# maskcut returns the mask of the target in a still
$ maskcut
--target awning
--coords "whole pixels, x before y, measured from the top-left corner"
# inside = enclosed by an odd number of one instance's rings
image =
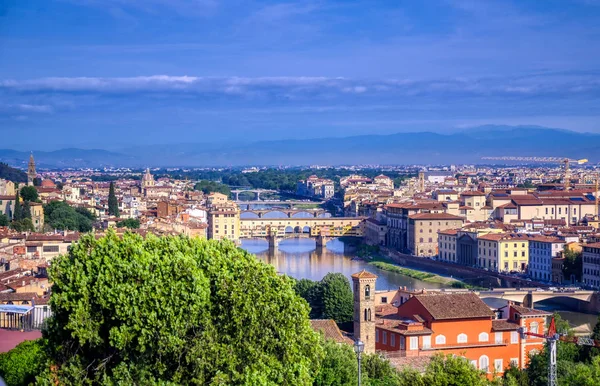
[[[11,313],[26,314],[30,312],[33,308],[32,306],[24,305],[10,305],[6,304],[8,305],[0,305],[0,313]]]

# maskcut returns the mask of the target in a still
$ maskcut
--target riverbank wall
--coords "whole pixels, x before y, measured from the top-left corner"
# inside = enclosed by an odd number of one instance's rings
[[[499,273],[484,271],[480,269],[458,265],[426,258],[404,254],[382,247],[381,251],[388,258],[395,263],[408,268],[425,271],[444,276],[452,277],[474,286],[490,288],[508,287],[506,288],[523,287],[542,286],[542,283],[529,282],[523,279],[497,274]]]

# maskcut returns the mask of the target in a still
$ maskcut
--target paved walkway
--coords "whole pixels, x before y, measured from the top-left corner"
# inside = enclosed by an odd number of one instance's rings
[[[20,343],[26,340],[34,340],[41,337],[42,335],[40,331],[21,332],[21,331],[10,330],[0,329],[0,353],[9,351],[15,347]]]

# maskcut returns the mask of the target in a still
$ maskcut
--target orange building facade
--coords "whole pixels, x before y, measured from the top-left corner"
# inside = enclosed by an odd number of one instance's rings
[[[545,333],[546,320],[551,314],[543,311],[531,309],[510,304],[494,313],[475,293],[453,293],[433,292],[413,295],[407,300],[398,306],[386,304],[376,306],[375,341],[376,350],[387,352],[390,356],[411,357],[432,355],[436,353],[451,354],[467,358],[476,368],[487,372],[489,376],[503,374],[504,370],[512,364],[520,368],[526,367],[528,356],[543,349],[543,339],[529,337],[522,339],[518,331],[521,326],[531,332]]]

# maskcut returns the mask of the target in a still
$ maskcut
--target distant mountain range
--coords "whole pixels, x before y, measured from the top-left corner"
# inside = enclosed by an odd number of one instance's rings
[[[358,164],[438,164],[461,163],[492,163],[480,159],[485,156],[553,156],[576,158],[587,158],[592,162],[600,162],[600,135],[534,126],[493,126],[487,125],[449,134],[429,132],[401,133],[389,135],[368,135],[339,138],[318,138],[299,140],[260,141],[248,144],[233,143],[185,144],[140,146],[114,151],[72,148],[46,152],[42,151],[33,152],[37,163],[41,168],[95,167],[117,166],[136,167],[175,167],[261,165]],[[0,161],[26,169],[29,153],[12,150],[0,150]]]

